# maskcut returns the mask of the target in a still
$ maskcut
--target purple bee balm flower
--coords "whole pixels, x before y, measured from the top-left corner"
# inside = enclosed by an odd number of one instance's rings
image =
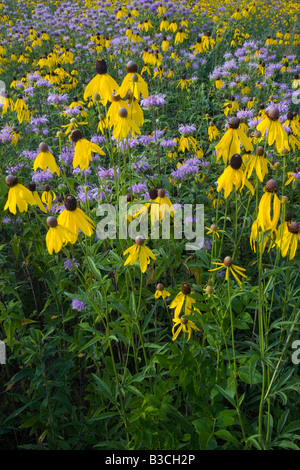
[[[140,182],[142,183],[137,183],[132,185],[132,190],[133,194],[139,194],[143,193],[147,191],[147,183],[145,182]],[[128,187],[128,191],[130,191],[130,187]]]
[[[53,93],[49,93],[48,97],[47,99],[48,103],[53,104],[58,104],[67,103],[68,101],[68,95],[66,94],[61,94],[63,95]]]
[[[76,262],[75,258],[72,258],[72,260],[67,259],[64,263],[64,266],[65,270],[70,269],[74,269],[74,265],[75,267],[79,267],[81,265],[77,262]]]
[[[236,115],[237,115],[238,118],[252,118],[254,114],[252,110],[240,110],[242,111],[238,111]]]
[[[146,99],[142,99],[141,102],[141,106],[147,109],[153,109],[151,108],[161,107],[165,105],[167,100],[163,99],[167,96],[163,94],[159,94],[157,95],[152,95],[150,96]]]
[[[79,311],[83,311],[86,305],[87,305],[86,303],[81,301],[77,299],[73,299],[72,302],[72,309],[75,310]]]
[[[50,82],[44,79],[38,79],[40,80],[36,81],[36,86],[41,87],[49,87],[49,88],[53,86]]]
[[[49,180],[53,179],[53,175],[52,175],[50,170],[48,169],[45,171],[37,171],[33,173],[32,177],[32,181],[37,183],[41,183],[51,181]]]
[[[178,129],[181,134],[184,135],[189,135],[193,133],[196,129],[195,125],[185,125],[181,124]]]
[[[162,140],[160,143],[161,146],[165,148],[174,148],[172,147],[176,146],[176,142],[173,140]]]

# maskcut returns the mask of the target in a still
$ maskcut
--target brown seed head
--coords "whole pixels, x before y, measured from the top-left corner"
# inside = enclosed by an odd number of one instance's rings
[[[240,119],[237,117],[232,117],[231,119],[230,117],[229,123],[229,127],[233,129],[238,129],[240,123]]]
[[[140,246],[141,246],[143,245],[145,240],[144,239],[143,237],[139,236],[137,238],[136,236],[135,243]]]
[[[127,110],[125,109],[127,108],[121,107],[118,112],[119,116],[122,118],[126,118],[128,114]]]
[[[186,283],[183,283],[181,287],[181,290],[184,295],[189,295],[191,292],[191,288],[190,284]]]
[[[266,187],[265,188],[267,192],[276,192],[278,191],[278,187],[277,182],[273,179],[269,180],[266,184]]]
[[[8,175],[5,180],[7,186],[11,188],[18,184],[18,178],[16,176],[12,175]]]
[[[105,60],[103,59],[96,61],[96,72],[101,75],[107,73],[107,64]]]
[[[158,283],[156,287],[157,290],[162,292],[164,289],[164,285],[162,283]]]
[[[257,155],[259,156],[263,156],[264,154],[264,147],[260,146],[257,148]]]
[[[151,188],[149,191],[149,196],[151,200],[153,200],[157,198],[158,196],[158,192],[156,188]]]
[[[47,225],[51,228],[55,228],[58,224],[56,217],[52,216],[50,216],[49,218],[48,216],[46,223],[47,221]]]
[[[231,157],[230,161],[230,165],[233,169],[237,170],[241,168],[243,161],[242,162],[242,158],[239,154],[235,154]]]
[[[189,320],[183,316],[180,318],[180,322],[185,325],[189,323],[188,322]]]
[[[30,182],[27,186],[28,189],[32,192],[36,191],[36,183],[32,182]]]
[[[138,68],[136,63],[133,61],[129,61],[126,66],[126,71],[129,73],[137,73]]]
[[[223,260],[223,264],[227,267],[231,267],[233,264],[233,259],[229,256],[228,256]]]
[[[275,107],[272,108],[267,112],[268,116],[271,120],[278,120],[280,113],[279,114],[279,109]]]
[[[39,148],[40,152],[47,152],[49,148],[48,147],[47,143],[46,142],[42,142],[39,144]]]
[[[77,202],[75,197],[74,196],[69,194],[65,197],[64,202],[65,208],[69,211],[74,211],[77,207]]]
[[[77,129],[75,130],[73,130],[70,135],[70,139],[75,143],[76,143],[80,140],[81,140],[83,136],[82,135],[81,131]]]
[[[290,233],[294,233],[298,234],[300,230],[300,226],[299,223],[295,222],[293,222],[289,225],[288,229]]]

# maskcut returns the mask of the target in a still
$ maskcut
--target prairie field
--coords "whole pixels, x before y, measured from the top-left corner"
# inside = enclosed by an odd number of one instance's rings
[[[299,268],[300,220],[300,58],[299,1],[264,1],[180,1],[12,0],[0,2],[0,449],[133,451],[178,451],[186,453],[205,450],[300,450],[299,378],[300,346],[300,272]]]

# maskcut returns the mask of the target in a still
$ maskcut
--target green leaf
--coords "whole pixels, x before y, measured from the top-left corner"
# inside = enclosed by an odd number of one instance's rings
[[[216,431],[215,434],[218,437],[226,441],[233,442],[231,443],[239,444],[239,442],[228,430],[222,429],[223,430]]]
[[[104,397],[108,399],[113,403],[115,403],[115,400],[110,389],[106,383],[96,375],[95,374],[91,374],[94,378],[98,387],[102,393]]]

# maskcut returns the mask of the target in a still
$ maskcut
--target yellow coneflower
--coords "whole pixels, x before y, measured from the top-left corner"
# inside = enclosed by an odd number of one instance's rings
[[[144,79],[137,72],[138,68],[135,62],[129,61],[126,66],[127,74],[123,80],[121,86],[117,89],[116,94],[122,98],[126,96],[129,89],[132,92],[134,97],[139,101],[141,93],[144,99],[148,98],[149,94],[148,90],[148,86]]]
[[[189,283],[183,283],[181,286],[181,290],[177,295],[170,305],[170,309],[174,309],[174,319],[178,319],[181,313],[183,308],[184,308],[184,314],[188,316],[192,314],[192,310],[197,311],[195,312],[201,313],[199,309],[198,309],[192,306],[197,301],[192,297],[189,295],[193,292]]]
[[[224,110],[224,114],[227,116],[229,114],[235,113],[238,109],[239,111],[239,103],[235,100],[232,97],[232,99],[225,102],[223,106],[225,108]]]
[[[70,233],[70,240],[73,245],[77,240],[80,229],[85,235],[90,236],[94,233],[96,227],[92,219],[89,218],[77,205],[77,201],[73,195],[67,195],[64,200],[65,209],[62,211],[57,220],[58,224],[68,229]]]
[[[175,20],[173,19],[170,24],[168,30],[169,30],[174,33],[175,33],[178,27],[178,26]]]
[[[135,240],[135,244],[124,251],[123,255],[129,255],[124,264],[124,266],[130,264],[131,266],[135,264],[137,260],[139,260],[141,272],[144,273],[146,272],[148,264],[150,264],[150,258],[156,261],[156,257],[150,249],[144,245],[144,239],[139,235]]]
[[[89,166],[89,162],[92,161],[92,152],[101,155],[106,155],[103,151],[97,144],[90,142],[86,139],[84,139],[80,130],[75,130],[71,132],[70,138],[75,144],[74,156],[73,163],[73,168],[77,168],[79,165],[81,170],[86,170]]]
[[[277,225],[279,219],[280,213],[281,204],[279,199],[277,195],[278,187],[277,182],[271,178],[266,184],[265,188],[265,192],[260,201],[259,205],[258,214],[257,218],[259,222],[259,224],[263,231],[269,230],[274,231]],[[271,208],[272,198],[273,196],[273,218],[271,212]]]
[[[294,135],[300,137],[300,128],[299,117],[296,112],[287,111],[287,120],[281,125],[288,127],[290,127]]]
[[[241,153],[241,145],[244,147],[246,151],[254,151],[253,146],[250,140],[246,135],[241,128],[240,123],[240,118],[234,117],[229,120],[229,128],[221,139],[219,143],[215,146],[217,157],[217,161],[222,157],[225,164],[232,155]]]
[[[58,224],[58,220],[53,216],[47,217],[47,224],[49,227],[46,237],[46,245],[49,253],[51,256],[53,252],[58,253],[68,242],[72,242],[72,236],[74,236],[67,228],[63,226]]]
[[[163,30],[168,31],[170,25],[168,21],[166,16],[164,16],[163,19],[160,24],[160,31],[162,32]]]
[[[219,192],[224,188],[224,198],[226,199],[232,191],[235,185],[236,191],[241,187],[240,192],[245,185],[254,195],[254,189],[252,185],[244,176],[243,169],[242,171],[241,167],[243,163],[241,156],[238,154],[234,154],[230,160],[230,164],[224,171],[217,181],[217,191]]]
[[[287,230],[284,231],[281,244],[278,246],[281,246],[281,253],[282,257],[288,256],[287,255],[289,250],[289,258],[290,260],[294,258],[295,256],[298,245],[298,242],[300,242],[300,227],[299,223],[295,222],[292,222],[287,226]]]
[[[268,165],[272,165],[271,164],[267,157],[264,156],[264,148],[261,146],[259,146],[256,151],[256,155],[252,155],[251,153],[247,153],[243,155],[243,162],[245,166],[245,178],[249,179],[251,176],[254,168],[256,173],[259,180],[263,182],[266,174],[268,174]]]
[[[101,103],[106,107],[107,102],[111,100],[112,93],[118,89],[119,87],[115,80],[107,73],[107,65],[106,61],[102,59],[103,60],[97,60],[96,65],[96,69],[97,75],[90,81],[85,90],[84,95],[84,101],[87,101],[87,99],[97,93],[99,93],[101,98]]]
[[[11,213],[16,214],[17,208],[21,213],[28,210],[28,205],[36,205],[36,201],[29,190],[21,184],[19,183],[18,178],[12,175],[8,175],[5,180],[6,184],[9,188],[8,197],[7,201],[4,207],[4,211],[8,209]]]
[[[155,295],[155,299],[159,299],[161,296],[164,301],[166,298],[171,296],[170,292],[167,291],[162,283],[158,283],[156,287]]]
[[[288,172],[287,175],[288,178],[285,184],[286,185],[293,183],[293,188],[295,185],[296,181],[300,180],[300,168],[298,167],[296,167],[294,171],[295,172]]]
[[[74,129],[78,128],[79,125],[86,125],[89,123],[87,122],[77,122],[79,121],[75,118],[71,118],[69,124],[60,126],[63,128],[66,128],[65,136],[66,134],[66,136]]]
[[[225,87],[225,84],[224,83],[219,76],[215,78],[217,79],[216,80],[215,85],[218,90]]]
[[[298,89],[296,88],[300,87],[300,81],[299,74],[295,74],[292,81],[292,88],[294,89]]]
[[[162,49],[165,53],[166,52],[169,50],[169,45],[170,43],[164,35],[162,43]]]
[[[232,259],[230,256],[226,256],[222,263],[217,262],[213,262],[211,263],[219,266],[217,268],[209,269],[209,271],[216,271],[221,269],[226,268],[226,271],[225,280],[229,280],[229,274],[231,273],[239,284],[243,284],[237,275],[247,278],[247,276],[243,273],[247,270],[234,264]]]
[[[188,80],[185,74],[183,74],[176,87],[177,89],[180,85],[182,91],[190,86],[192,82],[189,78]]]
[[[60,171],[58,166],[55,161],[54,157],[49,150],[47,143],[43,142],[39,144],[39,148],[40,152],[35,159],[33,168],[35,172],[38,168],[39,168],[45,171],[49,169],[52,174],[56,172],[59,177],[60,175]]]
[[[188,38],[188,36],[184,31],[182,27],[180,27],[179,26],[178,31],[176,34],[174,43],[176,44],[181,43],[186,39]]]
[[[48,212],[49,211],[50,211],[52,204],[53,200],[54,202],[56,198],[56,194],[51,189],[49,185],[47,184],[45,185],[44,186],[44,192],[42,193],[42,197],[41,199],[44,204],[46,204]]]
[[[125,108],[126,106],[126,102],[122,100],[121,99],[119,95],[118,95],[114,92],[111,99],[112,102],[109,109],[108,110],[106,117],[109,127],[112,127],[117,120],[118,119],[118,115],[119,109],[123,107]]]
[[[45,213],[47,213],[47,210],[43,204],[39,195],[37,191],[36,190],[36,185],[34,182],[30,182],[28,185],[29,192],[30,190],[32,194],[32,195],[36,202],[36,203],[40,209],[41,210]]]
[[[279,121],[279,109],[274,107],[267,111],[265,116],[263,120],[257,125],[257,128],[261,133],[263,137],[267,131],[268,144],[271,146],[275,141],[276,145],[277,151],[280,152],[284,149],[290,150],[288,140],[288,136],[282,125]]]
[[[206,231],[206,235],[211,234],[215,234],[220,238],[219,232],[224,233],[225,233],[225,230],[218,229],[220,228],[214,223],[209,227],[204,227],[209,230],[208,231],[207,233]]]
[[[220,138],[220,133],[216,126],[215,126],[213,122],[210,122],[208,129],[208,134],[210,142],[211,141]]]
[[[131,119],[128,116],[128,112],[126,108],[121,107],[118,112],[117,118],[114,124],[113,131],[113,137],[118,140],[119,140],[123,138],[127,138],[129,133],[130,133],[133,138],[135,138],[135,133],[141,134],[141,132],[138,127],[136,123]]]
[[[201,54],[203,53],[203,49],[202,40],[201,36],[199,36],[196,41],[196,44],[190,47],[190,49],[194,49],[194,56],[198,55],[196,54]]]
[[[5,92],[3,96],[0,96],[0,104],[2,104],[3,105],[2,110],[2,115],[6,114],[9,108],[11,112],[12,111],[14,110],[14,103],[9,93]]]
[[[179,318],[177,317],[172,320],[175,323],[172,329],[172,341],[175,341],[181,331],[188,334],[188,338],[187,341],[189,341],[191,337],[192,331],[192,330],[197,331],[199,331],[199,329],[195,324],[194,322],[183,316]],[[175,327],[179,327],[176,332],[175,331]]]
[[[209,32],[205,32],[207,33],[203,34],[202,39],[203,48],[204,52],[210,50],[208,49],[213,49],[213,48],[215,44],[215,40],[211,37],[211,33]]]

